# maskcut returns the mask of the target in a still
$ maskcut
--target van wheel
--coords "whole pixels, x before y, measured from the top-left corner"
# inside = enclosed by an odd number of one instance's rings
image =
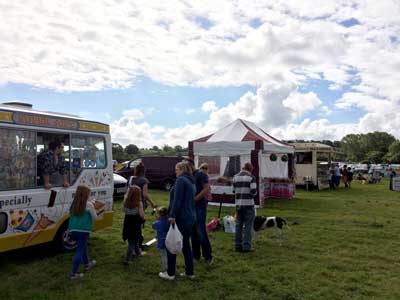
[[[77,245],[76,241],[72,238],[71,234],[68,229],[68,221],[65,221],[58,231],[55,237],[54,242],[55,247],[58,252],[66,252],[74,250],[77,246]]]
[[[166,191],[170,191],[173,185],[173,182],[170,180],[166,180],[163,185],[163,186]]]

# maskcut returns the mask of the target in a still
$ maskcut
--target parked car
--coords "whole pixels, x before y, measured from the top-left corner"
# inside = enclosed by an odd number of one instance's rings
[[[127,189],[127,179],[115,173],[113,174],[114,186],[114,197],[117,196],[123,196],[125,193]]]
[[[169,191],[175,182],[176,178],[175,171],[175,165],[179,162],[183,160],[183,157],[173,156],[146,156],[139,159],[133,160],[117,171],[115,172],[127,179],[134,175],[134,168],[141,162],[145,165],[146,171],[145,176],[150,182],[148,187],[162,188]]]

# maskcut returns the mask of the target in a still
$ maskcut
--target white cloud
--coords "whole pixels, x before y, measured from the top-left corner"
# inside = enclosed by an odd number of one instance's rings
[[[218,109],[217,105],[215,101],[210,100],[205,102],[202,105],[202,111],[206,112],[210,112],[214,111]]]
[[[97,91],[105,89],[123,89],[132,86],[143,76],[169,86],[181,86],[222,87],[248,84],[258,89],[256,93],[249,92],[233,103],[220,107],[213,101],[203,103],[202,110],[209,113],[209,119],[202,123],[188,124],[180,128],[153,127],[144,121],[145,111],[135,109],[125,113],[112,124],[113,134],[123,142],[132,141],[132,134],[137,140],[137,144],[158,143],[161,132],[167,137],[162,143],[172,144],[214,130],[238,117],[252,120],[267,129],[283,133],[292,131],[296,135],[340,134],[348,128],[360,132],[379,128],[399,135],[400,121],[395,112],[400,111],[400,41],[400,3],[395,0],[349,0],[327,1],[323,0],[263,1],[205,1],[189,3],[185,1],[106,0],[79,2],[55,0],[51,1],[28,1],[16,0],[0,2],[0,84],[19,83],[61,91]],[[352,108],[360,109],[366,114],[351,124],[336,125],[327,120],[301,120],[310,112],[332,114],[330,108],[318,98],[315,91],[300,93],[299,87],[308,83],[310,79],[328,80],[330,90],[349,89],[335,104],[335,109],[344,110]],[[357,21],[355,26],[347,28],[340,23],[352,18]],[[207,20],[212,26],[201,27],[200,19]],[[260,26],[251,27],[252,20],[257,20]]]
[[[196,109],[192,108],[188,108],[190,109],[186,109],[185,112],[187,115],[190,115],[195,113],[196,111]]]

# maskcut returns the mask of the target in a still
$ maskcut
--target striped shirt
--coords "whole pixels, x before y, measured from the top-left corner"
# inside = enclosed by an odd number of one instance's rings
[[[235,194],[235,202],[236,206],[254,206],[254,197],[256,196],[257,192],[256,180],[254,176],[250,173],[244,170],[234,176],[233,181],[233,191]]]

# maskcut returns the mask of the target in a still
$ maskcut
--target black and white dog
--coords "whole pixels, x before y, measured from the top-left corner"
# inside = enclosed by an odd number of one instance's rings
[[[281,243],[283,238],[282,229],[284,224],[289,228],[286,221],[283,218],[274,216],[272,217],[256,216],[254,221],[253,230],[254,230],[256,239],[258,239],[258,235],[260,231],[265,230],[268,228],[275,227],[276,231],[277,230],[280,241]]]

